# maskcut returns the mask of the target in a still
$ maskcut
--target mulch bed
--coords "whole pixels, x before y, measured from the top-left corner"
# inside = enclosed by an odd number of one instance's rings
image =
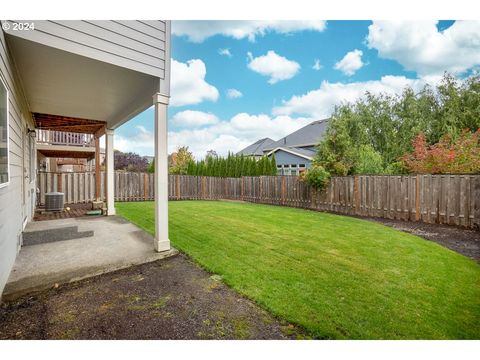
[[[419,222],[411,222],[379,218],[361,218],[364,219],[374,221],[393,228],[419,236],[427,240],[435,242],[449,249],[480,262],[480,231],[462,228],[448,225],[430,224]]]
[[[199,267],[183,254],[174,257],[126,269],[78,282],[60,286],[32,296],[28,296],[10,304],[3,304],[0,308],[0,339],[281,339],[304,338],[302,331],[294,326],[277,319],[249,300],[241,296],[226,286],[217,275],[212,275]]]

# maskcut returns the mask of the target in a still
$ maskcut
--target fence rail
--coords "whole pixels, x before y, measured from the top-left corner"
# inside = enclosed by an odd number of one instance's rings
[[[268,176],[233,178],[169,175],[169,200],[211,200],[226,199],[303,208],[352,215],[378,217],[430,223],[449,224],[472,228],[480,228],[480,175],[429,175],[407,176],[359,176],[333,177],[325,191],[317,191],[293,176]],[[52,173],[40,172],[37,178],[38,187],[40,191],[38,199],[40,204],[44,204],[45,192],[60,191],[65,192],[65,204],[93,201],[95,194],[95,172],[71,173]],[[115,201],[141,201],[154,199],[154,174],[139,173],[115,172]],[[101,172],[101,198],[104,198],[104,173]]]

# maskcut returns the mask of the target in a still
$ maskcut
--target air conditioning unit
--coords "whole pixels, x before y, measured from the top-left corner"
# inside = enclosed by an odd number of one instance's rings
[[[62,211],[64,207],[64,193],[60,192],[51,192],[45,194],[45,210],[48,211]]]

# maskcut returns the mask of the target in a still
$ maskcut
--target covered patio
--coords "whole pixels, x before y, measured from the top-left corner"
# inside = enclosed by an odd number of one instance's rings
[[[100,181],[99,138],[105,136],[105,175],[106,212],[108,216],[115,216],[114,191],[114,134],[116,129],[150,107],[155,107],[154,125],[155,149],[155,178],[156,230],[149,247],[159,252],[170,250],[168,231],[167,111],[170,92],[170,22],[149,22],[148,26],[140,22],[126,22],[122,25],[106,21],[95,22],[95,26],[108,28],[105,39],[99,39],[95,32],[89,35],[93,25],[87,22],[71,22],[59,23],[40,21],[35,24],[35,31],[25,32],[6,31],[6,38],[20,76],[28,106],[35,124],[35,130],[60,131],[74,133],[92,134],[95,139],[96,157],[96,197],[99,198]],[[87,157],[92,155],[81,150],[75,153],[58,146],[52,154],[49,148],[37,149],[48,156],[61,157]],[[97,228],[97,235],[105,235],[104,243],[112,245],[108,238],[110,233]],[[63,35],[67,28],[72,32],[73,41]],[[107,220],[98,220],[95,224],[109,224]],[[20,258],[26,252],[32,250],[27,248],[20,253]],[[29,228],[45,225],[30,224]],[[106,45],[110,50],[105,52]]]
[[[59,284],[78,280],[136,265],[155,261],[176,254],[176,250],[172,249],[165,251],[157,252],[152,249],[153,237],[141,229],[118,216],[102,216],[98,217],[80,217],[65,219],[30,222],[24,232],[24,243],[22,249],[17,258],[3,293],[3,300],[13,300],[25,294],[54,287]]]

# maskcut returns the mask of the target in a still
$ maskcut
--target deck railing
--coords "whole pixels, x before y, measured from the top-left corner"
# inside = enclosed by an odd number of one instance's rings
[[[80,146],[89,147],[94,146],[95,139],[93,134],[89,134],[68,132],[48,130],[39,129],[37,132],[37,143],[42,144],[64,145],[75,146]]]

